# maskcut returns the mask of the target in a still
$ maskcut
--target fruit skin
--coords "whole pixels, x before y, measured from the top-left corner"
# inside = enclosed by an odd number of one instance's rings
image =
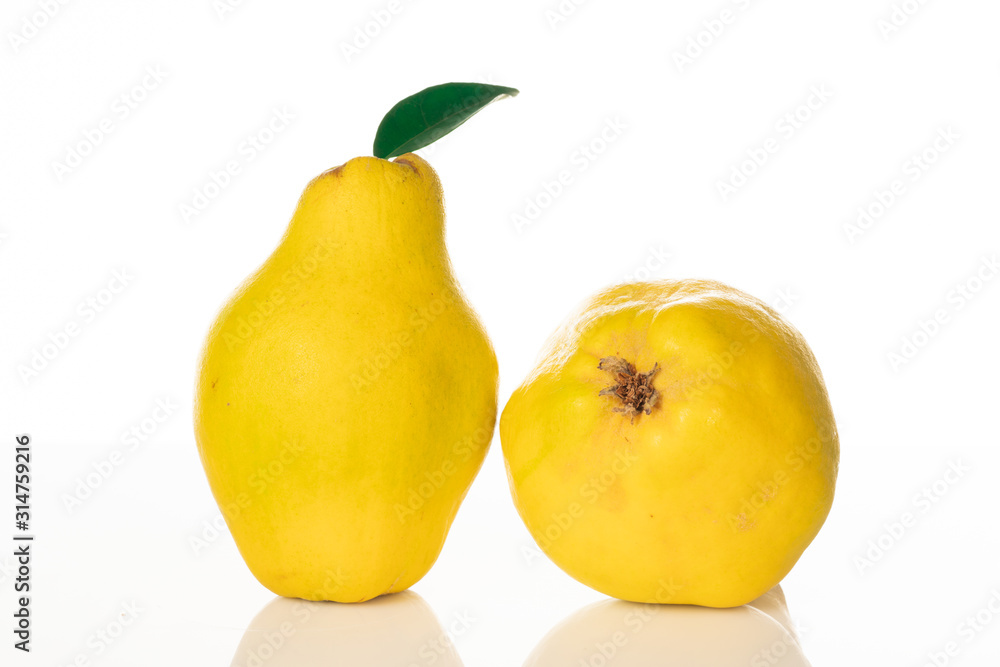
[[[832,504],[839,459],[839,443],[831,407],[817,362],[801,335],[768,306],[746,294],[715,281],[667,280],[618,286],[599,293],[551,338],[537,367],[510,398],[501,416],[500,435],[513,500],[526,526],[545,553],[571,576],[603,593],[626,600],[730,607],[745,604],[766,592],[785,576],[822,526]],[[599,364],[610,356],[631,362],[643,375],[659,364],[651,382],[659,396],[649,413],[627,414],[619,397],[601,392],[616,382]]]
[[[211,328],[203,353],[197,389],[195,427],[200,456],[211,487],[244,560],[260,582],[276,594],[313,600],[360,601],[408,588],[427,572],[437,557],[460,504],[481,465],[492,437],[497,407],[497,363],[491,344],[456,283],[445,247],[443,197],[440,181],[428,163],[409,153],[392,161],[359,157],[316,178],[305,189],[284,238],[265,264],[240,287]]]

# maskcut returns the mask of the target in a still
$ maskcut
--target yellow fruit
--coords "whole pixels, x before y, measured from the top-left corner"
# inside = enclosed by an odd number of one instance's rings
[[[408,588],[427,572],[440,552],[453,519],[487,451],[496,418],[497,364],[490,342],[455,281],[444,242],[443,195],[438,177],[426,161],[410,153],[393,161],[361,157],[320,175],[306,187],[282,242],[261,268],[238,290],[211,328],[200,365],[195,422],[199,452],[212,490],[243,558],[259,581],[276,594],[313,600],[360,601]]]
[[[511,397],[501,416],[500,433],[514,503],[527,527],[544,552],[572,577],[604,593],[624,600],[729,607],[745,604],[769,590],[785,576],[818,532],[832,505],[840,447],[828,397],[817,363],[801,335],[776,312],[753,297],[716,282],[688,280],[630,284],[609,289],[593,297],[578,316],[554,335],[536,368]]]

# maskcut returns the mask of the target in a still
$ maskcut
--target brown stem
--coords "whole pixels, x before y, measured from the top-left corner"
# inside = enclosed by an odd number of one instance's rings
[[[659,394],[652,385],[652,379],[660,369],[656,362],[652,369],[644,374],[638,372],[633,364],[619,357],[605,357],[600,360],[598,368],[612,374],[615,383],[599,392],[600,396],[616,396],[622,404],[614,408],[614,412],[621,412],[630,416],[633,420],[637,414],[642,413],[649,415],[659,400]]]

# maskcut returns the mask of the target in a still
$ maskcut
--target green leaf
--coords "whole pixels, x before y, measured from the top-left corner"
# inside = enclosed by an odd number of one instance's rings
[[[427,146],[455,129],[491,102],[504,97],[517,95],[519,91],[508,87],[477,83],[448,83],[430,87],[400,101],[385,115],[378,128],[372,150],[376,157],[384,159],[401,155]]]

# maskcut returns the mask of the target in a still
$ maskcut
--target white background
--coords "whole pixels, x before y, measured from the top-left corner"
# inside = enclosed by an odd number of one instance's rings
[[[1000,282],[984,264],[1000,250],[996,190],[1000,108],[996,2],[908,2],[898,29],[887,32],[891,0],[814,3],[779,0],[669,3],[590,1],[556,23],[552,3],[402,0],[386,26],[349,58],[343,49],[389,2],[241,2],[228,12],[212,2],[65,2],[47,19],[36,1],[7,0],[0,11],[0,152],[0,307],[2,480],[12,480],[14,435],[33,436],[33,648],[30,657],[10,649],[14,598],[10,555],[0,557],[3,664],[227,665],[251,619],[275,597],[253,580],[228,536],[205,527],[219,517],[197,458],[191,417],[196,358],[208,326],[231,291],[270,254],[309,178],[370,150],[377,122],[396,101],[428,85],[454,80],[496,82],[521,89],[423,153],[441,175],[448,202],[448,241],[457,275],[492,336],[501,367],[501,406],[530,368],[544,339],[588,294],[622,279],[697,277],[720,279],[773,303],[805,334],[823,368],[841,433],[842,458],[837,497],[826,526],[782,586],[811,664],[921,665],[955,643],[947,664],[979,666],[1000,654],[1000,618],[983,611],[977,632],[964,625],[1000,591],[996,419]],[[555,624],[602,596],[571,579],[538,553],[512,507],[497,438],[434,569],[412,589],[431,607],[466,665],[520,665]],[[230,159],[242,168],[201,213],[186,221],[180,212]],[[117,449],[123,462],[72,511],[64,499]],[[295,116],[251,161],[240,145],[265,128],[277,108]],[[55,167],[107,118],[112,130],[68,174]],[[133,450],[122,435],[151,416],[159,399],[177,407]],[[73,323],[80,329],[35,375],[24,376],[33,356]],[[848,234],[860,207],[874,207],[897,178],[899,194],[861,233]],[[93,638],[134,602],[142,611],[109,647]],[[86,301],[100,297],[118,270],[129,283],[91,318]],[[1,535],[13,534],[11,484],[0,501]],[[725,646],[728,635],[711,623],[689,641]],[[724,199],[719,190],[736,169],[754,173]],[[552,199],[545,187],[565,169],[572,181]],[[691,39],[706,45],[687,64],[678,64]],[[641,664],[672,664],[670,644]],[[767,145],[773,149],[762,166],[742,163]],[[599,641],[599,631],[579,638],[584,649]],[[390,621],[380,642],[399,639]],[[905,340],[919,344],[901,364]],[[945,482],[951,464],[968,469]],[[122,94],[136,107],[123,118]],[[909,512],[912,525],[889,532]]]

